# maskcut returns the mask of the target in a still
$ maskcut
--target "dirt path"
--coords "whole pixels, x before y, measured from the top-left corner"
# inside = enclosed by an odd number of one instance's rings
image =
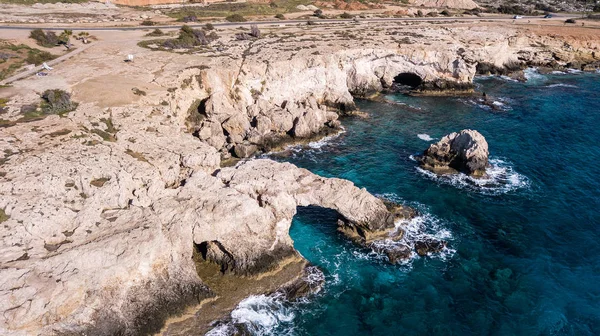
[[[100,42],[94,42],[87,45],[85,45],[74,50],[51,61],[47,62],[48,65],[51,66],[62,62],[75,56]],[[43,66],[41,65],[30,70],[24,71],[20,73],[14,75],[0,82],[0,85],[6,85],[18,80],[28,77],[42,70],[43,70]]]

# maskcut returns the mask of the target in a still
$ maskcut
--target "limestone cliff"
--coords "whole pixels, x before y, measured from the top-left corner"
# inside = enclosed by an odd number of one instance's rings
[[[207,281],[196,270],[198,257],[219,267],[222,272],[251,276],[277,268],[280,261],[295,254],[288,232],[296,207],[309,204],[336,209],[343,218],[344,232],[365,239],[392,232],[394,217],[384,203],[346,180],[322,178],[295,166],[266,160],[245,161],[225,169],[219,163],[229,155],[246,156],[280,137],[305,138],[325,128],[336,128],[338,116],[353,108],[353,96],[368,96],[411,74],[431,88],[470,85],[479,62],[485,61],[500,67],[511,61],[530,63],[559,61],[563,64],[579,59],[593,59],[598,37],[565,46],[565,39],[504,27],[422,26],[412,27],[386,24],[372,26],[356,25],[328,28],[318,27],[280,28],[255,41],[236,41],[231,32],[204,53],[156,52],[138,47],[136,37],[102,41],[71,60],[56,66],[52,76],[25,79],[8,87],[0,135],[0,220],[2,227],[0,238],[0,332],[13,335],[136,334],[158,330],[167,316],[215,294]],[[62,117],[55,115],[30,120],[24,117],[21,108],[39,100],[39,94],[49,88],[68,90],[79,103],[77,110]],[[136,53],[135,63],[123,63],[131,49]]]

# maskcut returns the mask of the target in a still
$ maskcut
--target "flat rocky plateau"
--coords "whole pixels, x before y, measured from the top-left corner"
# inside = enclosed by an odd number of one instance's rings
[[[246,295],[272,291],[300,276],[305,263],[294,249],[288,231],[297,206],[314,205],[334,209],[358,232],[388,232],[391,214],[384,202],[346,180],[321,177],[290,164],[252,158],[256,153],[335,132],[343,118],[353,114],[355,97],[369,98],[407,80],[421,94],[473,94],[472,82],[479,65],[505,73],[507,65],[540,66],[558,70],[573,67],[591,70],[600,59],[600,35],[595,27],[563,26],[562,21],[537,21],[531,23],[459,22],[361,23],[261,27],[262,38],[237,41],[238,28],[218,29],[219,38],[208,46],[192,52],[184,50],[159,51],[137,46],[147,32],[94,32],[99,41],[75,57],[57,65],[44,77],[28,77],[0,90],[0,97],[8,99],[0,133],[0,233],[0,335],[130,335],[156,333],[183,335],[192,326],[197,334],[208,329],[207,323],[222,316]],[[49,88],[68,91],[79,108],[63,116],[50,115],[42,119],[23,120],[21,106],[39,102],[41,93]],[[0,37],[24,42],[28,32],[5,30]],[[134,62],[124,62],[129,53],[135,55]]]

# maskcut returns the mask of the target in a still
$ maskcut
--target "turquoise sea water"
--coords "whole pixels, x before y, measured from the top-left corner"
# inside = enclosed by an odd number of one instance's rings
[[[366,119],[356,118],[343,120],[346,133],[325,143],[313,144],[310,149],[295,150],[288,156],[275,156],[276,160],[288,161],[324,176],[346,178],[375,194],[417,207],[423,216],[410,223],[411,236],[432,235],[448,239],[448,249],[437,255],[413,258],[403,265],[389,265],[382,256],[352,244],[336,231],[336,212],[317,208],[300,208],[290,232],[299,252],[324,272],[326,283],[319,293],[300,303],[248,303],[258,315],[248,320],[256,334],[275,335],[600,335],[600,74],[571,74],[543,76],[530,72],[530,82],[521,83],[493,77],[476,79],[478,88],[498,102],[496,110],[480,105],[472,98],[425,98],[391,95],[386,98],[396,103],[359,101],[358,107],[371,115]],[[473,181],[464,177],[438,178],[419,171],[411,156],[428,148],[430,138],[439,139],[443,135],[466,128],[476,129],[485,136],[489,144],[492,162],[489,181]]]

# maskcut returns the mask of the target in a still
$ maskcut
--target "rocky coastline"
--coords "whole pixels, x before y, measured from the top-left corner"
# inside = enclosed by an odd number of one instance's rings
[[[289,42],[276,42],[280,35],[253,42],[241,42],[226,55],[198,60],[198,56],[143,50],[135,67],[114,70],[123,61],[112,45],[98,46],[104,53],[87,53],[63,66],[60,81],[28,79],[15,83],[5,117],[17,120],[21,106],[37,99],[40,86],[57,85],[72,92],[80,107],[66,117],[48,116],[43,119],[2,128],[0,200],[2,235],[1,278],[0,331],[16,335],[129,335],[148,334],[181,335],[190,330],[206,330],[207,324],[235,306],[244,295],[272,292],[297,280],[307,265],[294,249],[288,231],[297,207],[312,205],[336,210],[340,214],[339,230],[352,240],[366,247],[381,239],[400,239],[403,233],[394,223],[414,217],[414,210],[385,202],[346,180],[321,177],[293,165],[262,159],[247,159],[260,152],[338,132],[341,118],[355,110],[354,99],[368,97],[399,84],[411,87],[416,94],[468,94],[473,92],[472,81],[483,61],[500,68],[512,61],[551,65],[560,52],[560,63],[587,62],[597,54],[598,40],[564,48],[564,39],[519,31],[433,27],[416,31],[413,27],[382,27],[382,37],[361,48],[321,42],[321,54],[314,54],[314,40],[291,39],[301,50],[285,49]],[[148,83],[144,96],[127,96],[121,100],[103,96],[102,87],[116,74]],[[426,241],[415,247],[420,255],[443,248],[445,243]],[[399,248],[384,251],[392,262],[408,252]],[[415,40],[410,44],[398,44],[397,35]],[[108,94],[126,84],[114,82]],[[543,41],[545,46],[532,46],[534,41]],[[431,39],[446,42],[430,44]]]

